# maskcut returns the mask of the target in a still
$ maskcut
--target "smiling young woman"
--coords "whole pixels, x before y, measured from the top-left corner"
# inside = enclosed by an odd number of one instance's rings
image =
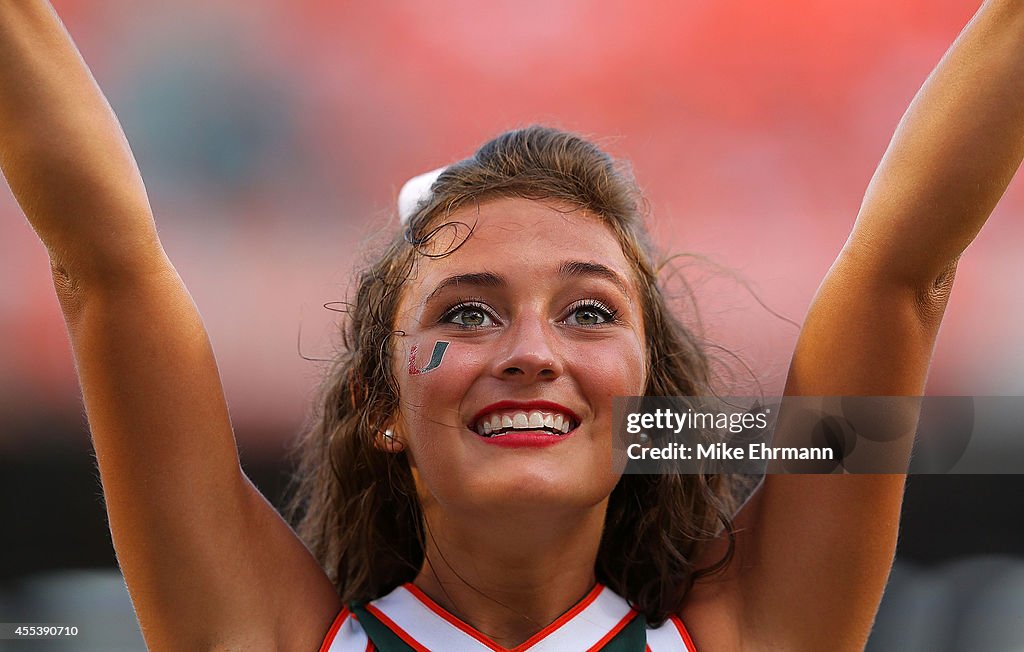
[[[318,423],[305,438],[295,533],[242,474],[217,370],[198,312],[159,244],[145,189],[115,117],[48,4],[29,0],[0,5],[0,164],[20,204],[50,253],[56,287],[71,336],[103,483],[113,541],[148,645],[154,649],[609,650],[854,649],[863,648],[891,565],[903,485],[903,476],[769,476],[735,514],[729,477],[693,475],[623,475],[612,465],[612,396],[710,393],[708,363],[699,341],[672,316],[659,289],[657,258],[644,233],[634,184],[604,152],[575,135],[541,127],[504,133],[441,173],[390,245],[362,276],[345,329],[346,350],[325,382]],[[958,258],[987,218],[1024,156],[1024,12],[1015,1],[987,1],[914,99],[868,189],[854,230],[822,285],[801,331],[786,389],[792,395],[914,396],[921,393]]]
[[[634,613],[619,594],[655,625],[677,615],[689,585],[701,573],[692,563],[694,544],[711,539],[728,521],[731,494],[725,477],[677,476],[622,476],[612,461],[612,396],[708,394],[708,363],[695,337],[672,316],[660,291],[655,258],[644,231],[636,185],[604,152],[576,135],[533,126],[504,134],[442,172],[375,266],[363,274],[345,333],[348,352],[326,382],[320,422],[307,437],[296,510],[304,514],[299,531],[328,569],[347,603],[363,603],[410,582],[493,641],[512,647],[533,637],[601,582],[621,613],[609,623],[609,632]],[[334,469],[349,469],[341,480]]]

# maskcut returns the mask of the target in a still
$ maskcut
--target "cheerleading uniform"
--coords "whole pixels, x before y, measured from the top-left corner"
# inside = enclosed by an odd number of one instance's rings
[[[674,616],[657,629],[647,626],[642,616],[612,590],[599,584],[584,598],[559,618],[515,648],[504,648],[445,610],[412,584],[405,584],[383,597],[365,604],[344,608],[334,621],[319,652],[536,652],[695,652],[695,647],[682,621]]]

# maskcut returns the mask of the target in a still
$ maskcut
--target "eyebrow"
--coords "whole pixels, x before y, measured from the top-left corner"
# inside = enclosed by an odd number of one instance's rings
[[[561,264],[559,268],[559,275],[563,277],[595,277],[604,279],[609,281],[616,285],[626,297],[630,297],[627,285],[620,275],[607,266],[598,263],[579,261],[568,261]]]
[[[450,276],[441,281],[433,291],[426,298],[425,303],[430,301],[445,289],[452,286],[467,285],[478,287],[485,287],[498,288],[507,286],[507,281],[501,276],[497,274],[489,272],[483,272],[479,273],[473,273],[461,274]]]
[[[599,263],[580,261],[568,261],[561,264],[558,271],[559,276],[566,278],[581,277],[597,277],[611,282],[617,286],[627,298],[630,296],[627,285],[620,275],[607,266]],[[425,299],[424,303],[429,302],[448,287],[463,285],[478,287],[499,288],[508,287],[508,282],[503,276],[490,272],[479,272],[453,275],[443,279]]]

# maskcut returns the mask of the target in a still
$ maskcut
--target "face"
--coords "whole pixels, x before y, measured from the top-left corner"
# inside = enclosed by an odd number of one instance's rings
[[[395,340],[394,361],[402,405],[396,434],[406,444],[424,509],[444,508],[474,512],[501,509],[577,509],[602,505],[620,476],[612,465],[612,396],[641,395],[646,378],[642,312],[631,269],[613,232],[584,210],[518,198],[503,198],[463,209],[449,219],[475,225],[474,232],[456,252],[441,258],[420,257],[415,275],[405,286],[396,325],[406,335]]]

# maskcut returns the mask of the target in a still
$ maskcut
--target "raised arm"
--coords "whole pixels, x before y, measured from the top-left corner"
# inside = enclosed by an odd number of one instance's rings
[[[101,476],[115,549],[147,642],[152,649],[315,649],[338,607],[333,587],[306,549],[242,473],[213,354],[197,310],[159,244],[145,189],[127,142],[109,106],[49,4],[34,0],[0,0],[0,165],[18,201],[50,253],[55,284],[71,338]]]
[[[869,186],[851,235],[821,286],[802,327],[786,388],[787,395],[921,396],[936,337],[951,287],[957,260],[983,225],[1024,157],[1024,3],[1014,0],[986,1],[922,87],[903,118]],[[740,616],[737,637],[781,649],[863,649],[894,555],[904,476],[767,476],[762,488],[740,514],[737,559],[729,579],[697,596],[696,610],[717,600],[730,601]]]

